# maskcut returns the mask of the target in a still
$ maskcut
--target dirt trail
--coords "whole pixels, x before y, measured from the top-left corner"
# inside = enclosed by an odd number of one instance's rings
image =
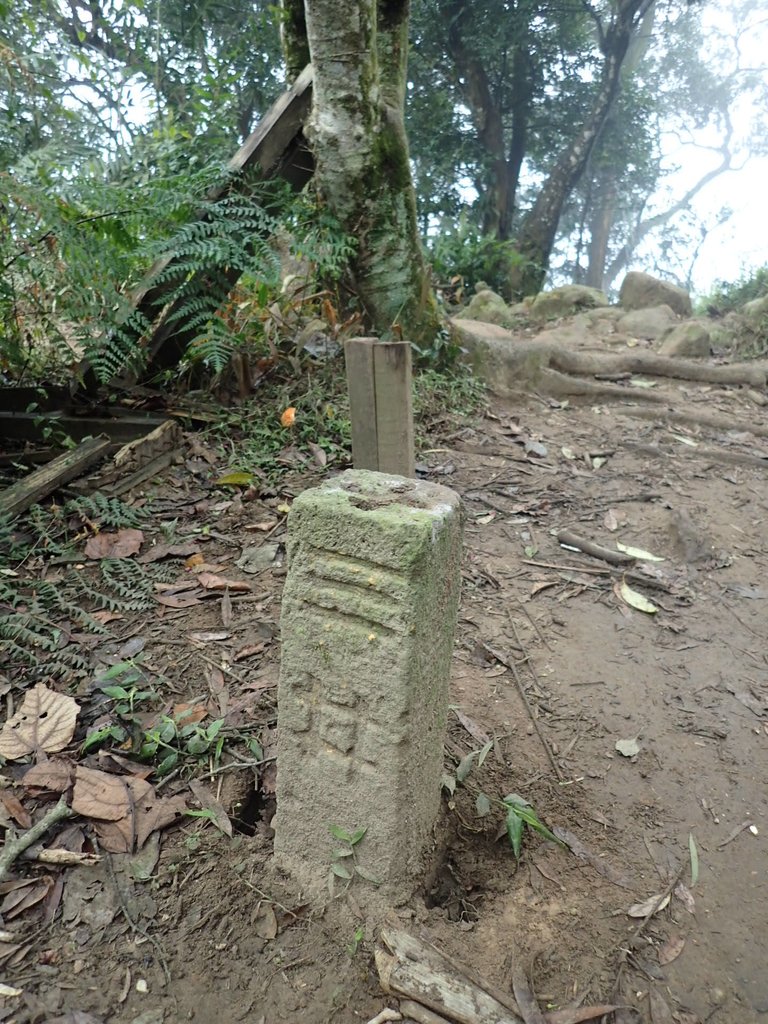
[[[430,478],[460,490],[468,510],[464,586],[453,673],[454,712],[447,747],[449,768],[487,737],[497,737],[494,750],[447,805],[422,900],[400,916],[497,985],[508,985],[509,955],[522,960],[542,1007],[616,1000],[636,1008],[616,1021],[756,1023],[768,1019],[766,834],[768,743],[768,544],[766,540],[768,443],[746,431],[766,417],[740,391],[669,382],[657,388],[693,422],[668,424],[662,418],[637,419],[625,405],[596,406],[531,399],[524,406],[493,402],[490,415],[436,440],[422,460]],[[368,1020],[386,1004],[372,967],[373,932],[353,897],[316,917],[268,870],[270,798],[261,796],[254,834],[227,839],[196,822],[166,836],[153,883],[120,885],[120,913],[107,925],[81,914],[32,936],[33,955],[9,982],[25,985],[29,1010],[0,1020],[39,1021],[78,1009],[119,1024],[180,1021],[351,1022]],[[564,829],[586,846],[586,860],[529,835],[518,868],[506,842],[497,840],[499,820],[476,817],[476,790],[498,798],[513,791],[527,799],[550,828]],[[148,646],[183,698],[205,691],[205,664],[191,658],[162,659],[163,629],[177,637],[220,624],[211,604],[154,627]],[[612,548],[617,540],[665,559],[635,567],[626,580],[657,607],[654,615],[631,608],[621,597],[622,571],[559,545],[555,533],[565,528]],[[218,519],[216,534],[240,543],[262,510],[234,503]],[[265,638],[277,621],[282,569],[258,576]],[[249,698],[255,708],[272,702],[279,651],[269,647]],[[628,909],[680,883],[668,906],[647,922],[627,916]],[[742,434],[694,425],[695,414],[717,412],[745,425]],[[116,891],[109,878],[90,875],[97,903]],[[237,772],[231,772],[221,800],[237,799]],[[689,836],[698,852],[699,878],[692,886]],[[620,740],[636,740],[638,752],[628,758],[615,749]],[[149,993],[136,991],[137,979],[146,978]]]

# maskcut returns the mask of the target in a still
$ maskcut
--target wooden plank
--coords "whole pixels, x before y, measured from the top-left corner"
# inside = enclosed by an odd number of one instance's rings
[[[206,199],[211,202],[248,188],[256,181],[277,178],[287,181],[294,191],[300,191],[314,174],[314,162],[303,137],[302,129],[311,109],[313,74],[311,64],[298,77],[290,89],[276,101],[253,132],[228,163],[228,171],[239,176],[208,192]],[[132,296],[132,307],[155,325],[146,342],[147,364],[156,369],[175,366],[197,333],[172,320],[181,303],[169,303],[162,309],[164,300],[185,277],[183,271],[178,279],[171,276],[158,285],[153,284],[159,272],[173,267],[176,257],[171,252],[154,263]],[[136,374],[127,368],[110,383],[119,386],[129,386],[135,382]],[[96,384],[94,376],[87,366],[81,364],[80,373],[91,390]],[[233,269],[224,275],[229,289],[237,281],[239,274]],[[201,282],[206,275],[200,272],[195,278]],[[203,212],[198,219],[205,220],[207,216]],[[135,331],[138,345],[140,335]]]
[[[30,440],[54,440],[58,436],[66,436],[76,441],[106,433],[113,442],[124,443],[145,435],[165,420],[158,417],[132,414],[112,417],[92,417],[52,414],[0,412],[0,438],[8,438]],[[54,432],[45,436],[49,428]]]
[[[374,380],[374,349],[378,342],[377,338],[353,338],[346,341],[344,347],[348,390],[349,396],[353,462],[354,468],[358,469],[379,470],[379,464],[376,425],[376,404]]]
[[[414,438],[412,399],[411,347],[409,342],[378,342],[373,349],[374,360],[375,406],[378,459],[378,471],[409,477],[415,477]]]
[[[66,452],[43,467],[31,473],[0,493],[0,515],[15,517],[65,483],[79,475],[105,455],[111,447],[111,441],[105,437],[87,438],[78,447]]]

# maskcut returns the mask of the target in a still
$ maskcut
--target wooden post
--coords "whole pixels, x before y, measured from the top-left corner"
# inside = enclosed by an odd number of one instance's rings
[[[382,342],[375,338],[354,338],[345,342],[345,353],[352,433],[353,466],[357,469],[365,469],[409,477],[415,477],[412,395],[411,348],[409,342]]]

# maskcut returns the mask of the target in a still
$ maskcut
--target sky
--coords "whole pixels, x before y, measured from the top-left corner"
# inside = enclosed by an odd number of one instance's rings
[[[745,96],[733,111],[734,139],[743,140],[753,133],[766,151],[766,156],[755,155],[745,160],[741,155],[733,161],[738,170],[727,172],[710,182],[690,205],[700,223],[709,229],[693,266],[692,283],[696,294],[707,294],[718,281],[733,282],[768,264],[768,203],[765,198],[768,179],[768,139],[765,135],[767,109],[753,96]],[[737,43],[730,46],[733,58],[744,69],[756,69],[764,87],[768,89],[768,6],[764,0],[758,0],[746,15],[738,13],[743,4],[738,0],[727,0],[723,3],[709,5],[702,16],[713,46],[719,37],[736,37]],[[711,167],[718,164],[720,156],[692,146],[681,149],[677,140],[668,139],[665,147],[670,161],[680,165],[680,170],[670,178],[670,185],[678,195],[683,194]],[[717,145],[717,137],[704,131],[696,133],[697,141]],[[729,210],[732,214],[720,223],[721,213]],[[689,260],[695,255],[691,249]]]

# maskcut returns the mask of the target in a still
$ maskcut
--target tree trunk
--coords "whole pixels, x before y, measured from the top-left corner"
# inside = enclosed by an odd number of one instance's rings
[[[462,92],[470,110],[478,142],[487,155],[487,172],[478,191],[483,197],[482,228],[484,234],[506,241],[511,237],[517,189],[526,146],[532,94],[529,60],[524,35],[512,52],[512,97],[511,102],[512,128],[508,151],[505,143],[504,106],[501,91],[493,89],[483,59],[467,45],[465,17],[468,13],[468,0],[453,0],[445,9],[445,17],[449,21],[448,48],[462,82]]]
[[[617,195],[614,172],[610,166],[600,167],[596,175],[593,187],[595,198],[589,217],[589,232],[590,238],[587,253],[587,266],[583,284],[599,289],[603,288],[609,240],[615,223]]]
[[[289,81],[293,82],[310,61],[310,57],[308,43],[304,0],[281,0],[282,19],[280,30],[282,47]]]
[[[403,112],[406,83],[407,38],[409,6],[406,0],[306,0],[306,22],[309,50],[314,70],[314,100],[309,135],[316,161],[315,175],[319,196],[359,244],[351,269],[357,294],[369,322],[381,337],[397,334],[420,344],[430,344],[441,322],[420,247]]]
[[[610,112],[619,88],[622,66],[634,31],[654,0],[620,0],[617,12],[607,32],[598,24],[601,48],[604,56],[600,84],[590,113],[584,124],[560,155],[542,187],[533,206],[524,218],[518,235],[517,246],[522,258],[510,274],[510,291],[520,297],[538,292],[544,283],[561,213],[566,200],[586,169],[592,149]]]

